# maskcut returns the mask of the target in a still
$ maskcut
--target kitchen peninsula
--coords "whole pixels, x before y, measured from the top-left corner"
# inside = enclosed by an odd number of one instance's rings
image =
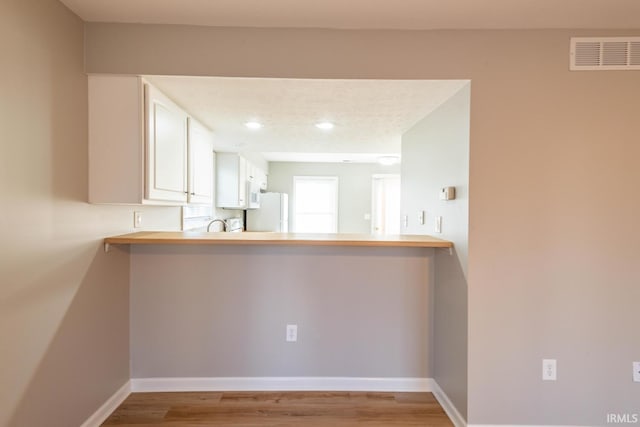
[[[424,235],[375,236],[364,234],[337,234],[186,232],[163,232],[146,231],[105,238],[114,251],[127,251],[130,256],[130,311],[131,375],[137,390],[169,391],[203,389],[275,389],[279,388],[424,390],[432,375],[432,348],[434,265],[438,249],[451,250],[451,242]],[[297,325],[297,342],[285,341],[286,325]]]
[[[203,244],[218,245],[288,245],[311,246],[348,246],[395,247],[452,248],[452,242],[424,235],[393,235],[389,236],[377,235],[340,233],[332,234],[281,233],[263,232],[223,233],[197,232],[139,232],[118,236],[105,238],[105,244],[118,244],[195,245]]]

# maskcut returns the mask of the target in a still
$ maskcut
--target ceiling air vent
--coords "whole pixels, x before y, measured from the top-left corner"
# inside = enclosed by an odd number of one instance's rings
[[[599,38],[571,38],[570,63],[570,70],[640,70],[640,37],[603,37]]]

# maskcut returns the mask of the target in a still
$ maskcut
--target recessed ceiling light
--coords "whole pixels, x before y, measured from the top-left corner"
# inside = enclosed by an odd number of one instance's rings
[[[245,123],[245,126],[250,129],[255,130],[262,128],[263,126],[260,122],[254,121],[249,121]]]
[[[331,122],[325,121],[323,122],[319,122],[315,124],[316,127],[323,130],[330,130],[334,128],[334,124]]]
[[[378,158],[378,163],[382,165],[392,165],[398,163],[400,160],[398,156],[382,156]]]

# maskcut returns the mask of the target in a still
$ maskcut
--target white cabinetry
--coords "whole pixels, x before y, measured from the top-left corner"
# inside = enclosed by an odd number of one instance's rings
[[[94,75],[89,77],[89,201],[93,203],[181,205],[187,203],[211,203],[213,194],[213,157],[211,133],[155,88],[147,84],[139,77],[126,76]]]
[[[216,192],[216,206],[220,208],[241,209],[256,209],[260,207],[260,193],[261,189],[266,190],[267,185],[266,181],[267,177],[265,173],[242,156],[236,153],[217,153]]]
[[[245,158],[236,153],[217,153],[216,158],[216,206],[220,208],[245,209],[247,206],[247,189],[248,185],[246,168],[247,163]]]
[[[268,183],[267,179],[267,175],[263,170],[259,169],[257,169],[256,176],[258,187],[260,191],[265,192],[267,191],[267,187]]]
[[[206,204],[211,205],[213,201],[213,164],[214,160],[213,151],[213,140],[211,132],[193,118],[189,118],[188,148],[189,156],[189,175],[188,186],[189,190],[188,201],[190,203]]]
[[[179,107],[154,87],[146,84],[145,89],[146,119],[147,131],[145,140],[146,162],[145,199],[165,201],[187,202],[188,191],[187,186],[187,127],[188,115]]]
[[[260,207],[260,178],[261,170],[251,163],[252,162],[247,161],[247,178],[248,184],[247,205],[247,209],[256,209]]]

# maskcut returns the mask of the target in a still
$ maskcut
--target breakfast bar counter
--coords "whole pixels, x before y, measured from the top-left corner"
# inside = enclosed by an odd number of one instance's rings
[[[281,233],[269,232],[243,232],[239,233],[209,232],[176,232],[146,231],[105,238],[104,243],[108,245],[113,244],[129,244],[138,245],[142,244],[165,245],[277,245],[300,246],[355,246],[378,247],[411,247],[434,248],[452,248],[452,242],[425,235],[380,235],[339,233],[331,234]]]
[[[432,345],[429,338],[432,327],[436,258],[449,258],[445,251],[453,251],[451,242],[425,235],[311,234],[263,232],[166,232],[142,231],[103,239],[115,255],[125,253],[129,260],[131,377],[151,383],[167,379],[171,385],[192,377],[208,384],[222,384],[216,378],[236,377],[242,379],[277,377],[310,378],[316,377],[399,378],[428,378]],[[295,343],[285,340],[286,325],[297,325],[298,334]]]

